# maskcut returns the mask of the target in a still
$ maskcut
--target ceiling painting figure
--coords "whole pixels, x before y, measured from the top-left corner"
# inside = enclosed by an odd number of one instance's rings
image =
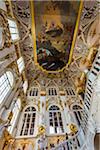
[[[34,10],[33,8],[34,14],[34,22],[35,30],[36,42],[36,46],[34,50],[36,54],[35,56],[37,57],[35,62],[39,64],[42,68],[48,71],[58,71],[60,70],[68,64],[70,63],[71,59],[72,51],[74,47],[73,48],[73,44],[75,44],[75,34],[77,34],[77,32],[75,33],[76,28],[78,28],[79,19],[80,13],[81,12],[80,9],[81,2],[79,1],[35,1],[32,3],[34,6]]]

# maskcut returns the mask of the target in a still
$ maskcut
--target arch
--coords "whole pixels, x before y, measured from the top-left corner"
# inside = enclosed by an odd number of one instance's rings
[[[59,134],[64,133],[64,127],[63,123],[62,114],[60,109],[56,104],[55,106],[54,104],[50,106],[48,112],[49,118],[48,116],[49,121],[48,121],[49,123],[48,128],[49,126],[48,130],[49,128],[49,134]]]
[[[58,106],[54,105],[53,105],[48,109],[51,110],[60,110],[60,108]]]
[[[57,106],[60,110],[61,111],[62,111],[62,107],[58,104],[56,103],[52,103],[54,104],[50,104],[47,108],[47,111],[49,111],[50,107],[54,105],[55,106]]]
[[[9,93],[10,94],[11,91],[14,86],[14,76],[12,72],[13,71],[8,70],[3,74],[1,75],[0,80],[0,105]]]
[[[30,107],[28,104],[28,106],[24,108],[22,120],[22,124],[20,132],[20,136],[32,136],[36,133],[35,132],[36,127],[35,129],[36,123],[36,108],[34,106],[30,105]]]
[[[30,105],[32,104],[28,105],[25,107],[24,106],[23,113],[24,113],[27,108],[30,107],[34,107],[37,112],[38,110],[38,106],[34,105]]]
[[[82,107],[79,105],[73,105],[73,110],[77,111],[82,110]]]
[[[26,107],[25,112],[37,111],[36,110],[33,106],[32,106],[27,108]]]
[[[73,109],[73,108],[77,107],[75,108],[80,108],[78,109],[74,109],[74,110],[83,110],[83,108],[81,104],[77,103],[72,103],[74,104],[71,104],[70,108],[73,112]]]

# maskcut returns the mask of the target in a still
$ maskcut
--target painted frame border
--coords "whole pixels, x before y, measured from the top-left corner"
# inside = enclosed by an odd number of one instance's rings
[[[33,45],[33,52],[35,65],[37,66],[43,71],[47,73],[57,73],[61,72],[67,67],[70,65],[72,59],[73,53],[74,48],[77,34],[78,33],[79,23],[80,19],[83,6],[83,0],[80,0],[80,4],[78,14],[76,23],[74,31],[73,38],[70,51],[68,63],[63,68],[56,71],[49,71],[45,69],[41,66],[39,64],[37,61],[37,57],[36,46],[36,38],[35,34],[36,36],[35,28],[35,24],[34,9],[34,0],[30,0],[30,4],[31,14],[31,29],[32,33]]]

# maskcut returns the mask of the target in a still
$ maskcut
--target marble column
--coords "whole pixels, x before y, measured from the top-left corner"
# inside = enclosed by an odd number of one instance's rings
[[[44,90],[42,93],[41,91],[40,100],[40,114],[39,123],[40,127],[41,125],[45,126],[46,125],[46,121],[45,123],[46,118],[44,117],[46,117],[45,112],[46,114],[46,94]]]
[[[66,101],[66,96],[64,95],[60,95],[60,98],[62,102],[62,104],[64,111],[65,119],[67,120],[65,120],[67,124],[70,123],[71,123],[71,119],[70,112],[68,105],[65,105]]]
[[[41,91],[40,96],[39,108],[40,108],[39,122],[38,133],[38,137],[36,146],[36,150],[40,150],[38,149],[42,150],[44,148],[45,149],[47,145],[46,130],[46,95],[45,91]]]
[[[62,103],[64,114],[64,118],[65,122],[64,120],[65,124],[64,127],[65,125],[65,132],[69,134],[70,133],[69,124],[71,124],[72,120],[71,122],[71,116],[68,105],[64,104],[66,103],[66,98],[65,94],[60,94],[60,98]]]

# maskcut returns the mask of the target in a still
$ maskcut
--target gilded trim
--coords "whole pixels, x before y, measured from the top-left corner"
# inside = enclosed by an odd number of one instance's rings
[[[68,67],[71,62],[74,48],[75,43],[78,30],[79,24],[80,19],[83,5],[83,0],[80,0],[80,5],[77,18],[76,24],[74,32],[73,39],[70,52],[68,63],[63,68],[56,71],[48,71],[38,64],[40,63],[37,62],[37,58],[36,45],[36,38],[35,25],[34,12],[34,0],[33,1],[31,0],[30,1],[31,15],[31,19],[32,17],[31,22],[32,22],[31,25],[32,23],[31,32],[32,30],[33,45],[34,51],[33,49],[34,59],[35,65],[43,71],[47,73],[57,73],[61,72],[67,67]]]
[[[30,4],[31,12],[31,23],[32,27],[31,28],[33,41],[33,45],[34,51],[33,49],[34,55],[34,62],[37,63],[37,59],[36,48],[36,38],[35,34],[36,36],[35,27],[34,13],[34,4],[32,0],[30,0]]]

